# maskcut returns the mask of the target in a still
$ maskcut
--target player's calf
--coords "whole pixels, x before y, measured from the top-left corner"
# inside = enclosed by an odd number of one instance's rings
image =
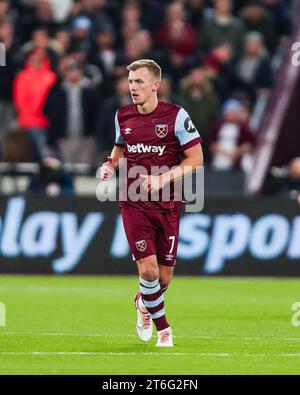
[[[168,285],[165,285],[165,286],[161,284],[161,289],[164,294],[167,290],[168,288]]]
[[[165,293],[167,290],[169,285],[172,280],[173,276],[174,268],[173,266],[167,266],[160,263],[159,264],[159,269],[160,285],[163,293]]]
[[[156,327],[157,331],[161,331],[169,327],[169,325],[166,318],[164,304],[164,298],[159,281],[159,277],[151,281],[145,280],[140,277],[140,289],[144,304],[152,319]]]

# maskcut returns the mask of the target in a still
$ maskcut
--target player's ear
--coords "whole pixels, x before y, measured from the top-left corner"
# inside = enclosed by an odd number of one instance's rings
[[[160,81],[155,81],[153,85],[153,91],[158,91],[160,85]]]

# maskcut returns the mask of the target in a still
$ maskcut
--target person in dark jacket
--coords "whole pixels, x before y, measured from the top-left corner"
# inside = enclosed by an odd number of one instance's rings
[[[204,143],[203,144],[204,157],[207,157],[207,148],[206,144],[209,137],[209,132],[217,118],[219,113],[219,101],[214,89],[207,76],[204,69],[200,67],[197,67],[192,69],[186,77],[180,82],[180,99],[186,106],[186,108],[193,120],[195,126],[200,133]]]
[[[5,45],[5,59],[3,59],[5,64],[0,65],[0,145],[7,133],[14,116],[13,100],[12,98],[13,82],[17,71],[17,67],[20,61],[19,54],[19,47],[17,43],[14,39],[14,26],[12,21],[8,19],[5,19],[0,22],[0,42]]]
[[[247,32],[255,31],[261,33],[263,37],[266,47],[270,53],[274,53],[278,44],[278,38],[276,32],[274,20],[268,11],[262,6],[261,1],[257,0],[251,0],[248,5],[244,7],[240,14],[241,19],[245,26]]]
[[[215,47],[226,41],[231,45],[234,56],[235,57],[240,55],[242,48],[242,43],[245,32],[245,26],[241,20],[233,15],[232,11],[233,1],[229,0],[213,0],[214,12],[212,18],[207,18],[200,28],[199,36],[201,45],[206,52],[210,51]]]
[[[271,89],[273,81],[273,74],[271,64],[270,55],[264,46],[263,37],[259,32],[249,32],[245,38],[244,49],[243,53],[236,66],[237,84],[241,90],[245,92],[251,102],[254,103],[258,93],[262,90],[267,90]]]
[[[128,82],[128,78],[127,74],[122,75],[116,82],[115,94],[112,96],[106,99],[100,109],[98,118],[97,123],[97,139],[98,145],[101,155],[101,159],[106,159],[106,156],[111,152],[111,147],[114,143],[115,139],[115,116],[116,112],[120,107],[131,103],[131,99],[130,95]]]
[[[72,176],[69,172],[64,169],[59,159],[52,155],[48,155],[41,159],[39,172],[37,174],[33,175],[29,183],[28,192],[32,193],[41,194],[45,194],[49,196],[54,197],[64,194],[65,195],[74,195],[74,188]]]
[[[50,122],[49,133],[49,145],[60,151],[63,161],[72,163],[76,162],[91,163],[96,160],[97,152],[94,136],[95,132],[95,125],[100,99],[98,92],[91,84],[90,80],[83,75],[82,65],[71,59],[64,69],[64,78],[57,84],[53,88],[49,94],[44,108],[44,112],[48,117]]]
[[[267,175],[264,187],[264,193],[269,194],[283,196],[288,196],[292,199],[297,199],[300,204],[300,157],[295,157],[289,162],[287,166],[281,167],[271,167]]]

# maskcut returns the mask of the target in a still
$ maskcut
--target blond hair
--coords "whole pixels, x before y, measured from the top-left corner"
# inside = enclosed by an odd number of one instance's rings
[[[127,70],[131,71],[135,71],[143,67],[147,68],[154,76],[160,80],[161,80],[162,76],[162,72],[161,68],[154,60],[148,59],[141,59],[131,63],[131,64],[127,66]]]

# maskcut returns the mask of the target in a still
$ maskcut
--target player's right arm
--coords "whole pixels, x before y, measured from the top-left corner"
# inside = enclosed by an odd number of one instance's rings
[[[119,167],[119,160],[122,156],[123,158],[123,148],[120,146],[114,146],[114,147],[109,157],[111,165],[116,169]]]
[[[107,159],[109,159],[101,166],[100,173],[100,179],[102,180],[106,180],[112,177],[114,174],[119,165],[119,160],[123,155],[123,139],[120,132],[120,128],[117,114],[116,112],[115,119],[115,128],[116,134],[115,145],[110,155]]]

